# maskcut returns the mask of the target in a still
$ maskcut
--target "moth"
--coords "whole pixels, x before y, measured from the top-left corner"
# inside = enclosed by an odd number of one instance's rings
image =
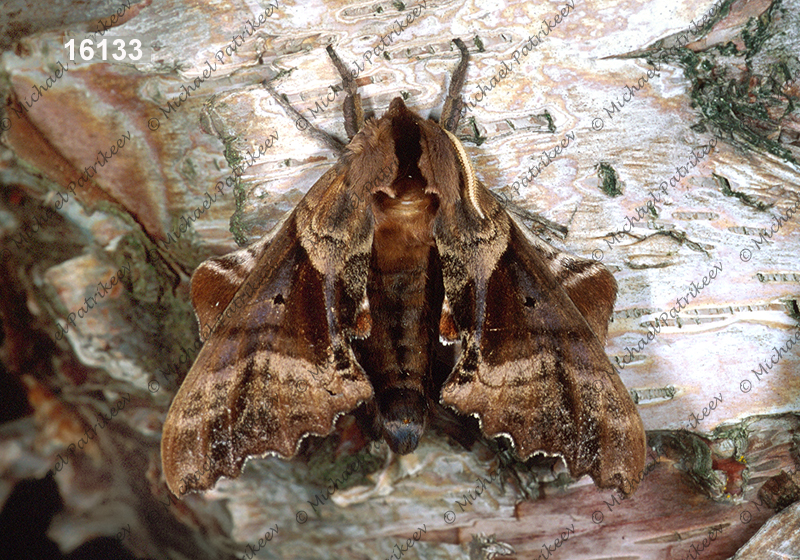
[[[357,85],[331,47],[327,49],[343,80],[345,127],[350,141],[338,162],[313,185],[275,235],[236,252],[203,262],[192,276],[191,297],[200,324],[216,324],[173,401],[164,425],[161,449],[165,478],[172,492],[209,489],[220,476],[238,477],[248,457],[276,454],[284,458],[294,457],[304,436],[331,434],[337,417],[358,408],[372,420],[369,427],[397,453],[406,454],[416,449],[432,407],[438,403],[465,415],[476,415],[484,436],[509,438],[523,461],[537,453],[562,456],[574,479],[588,473],[598,486],[632,491],[644,466],[646,445],[642,422],[629,395],[603,350],[616,293],[616,281],[602,264],[563,253],[525,231],[478,179],[465,150],[455,133],[463,105],[460,95],[470,57],[463,41],[455,40],[462,57],[453,75],[439,122],[418,116],[396,97],[382,118],[365,121]],[[457,355],[444,377],[432,375],[433,363],[443,345],[456,345]]]

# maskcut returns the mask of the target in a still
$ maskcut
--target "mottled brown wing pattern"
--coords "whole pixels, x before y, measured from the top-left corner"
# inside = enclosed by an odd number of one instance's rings
[[[220,476],[237,477],[247,457],[275,453],[288,458],[296,454],[300,440],[307,434],[329,435],[337,416],[349,411],[372,396],[372,388],[348,345],[348,330],[354,325],[359,293],[365,293],[366,278],[360,278],[367,255],[359,254],[359,248],[369,247],[369,220],[364,217],[365,208],[349,206],[340,210],[343,218],[355,222],[350,234],[338,231],[338,240],[317,240],[310,255],[305,245],[324,230],[308,231],[319,209],[341,206],[347,190],[336,167],[319,180],[272,241],[205,264],[197,272],[202,289],[192,291],[200,320],[216,324],[174,400],[165,423],[162,440],[162,460],[169,487],[175,492],[209,489]],[[334,253],[343,243],[351,249],[348,263]],[[257,260],[254,265],[244,264],[248,254]],[[234,287],[249,268],[249,273],[234,292]]]
[[[465,193],[457,203],[441,206],[435,236],[443,264],[443,277],[447,303],[463,343],[463,352],[442,390],[442,402],[463,413],[476,415],[486,436],[509,436],[523,460],[538,452],[563,456],[573,478],[589,473],[600,487],[615,487],[627,493],[635,489],[635,481],[644,464],[646,447],[643,426],[630,396],[605,355],[603,343],[617,287],[610,273],[598,263],[570,257],[573,261],[561,260],[565,255],[542,243],[531,243],[480,183],[476,184],[471,204]],[[462,182],[457,188],[465,191],[470,187]]]
[[[597,261],[581,258],[559,250],[526,231],[524,226],[512,215],[508,215],[523,234],[525,239],[541,257],[558,283],[562,287],[584,317],[602,345],[606,343],[608,324],[612,314],[617,290],[616,280],[608,269]]]

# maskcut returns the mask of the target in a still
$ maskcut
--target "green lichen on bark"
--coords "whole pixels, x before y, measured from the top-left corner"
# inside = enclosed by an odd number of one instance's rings
[[[745,193],[735,191],[730,187],[730,183],[728,179],[712,172],[712,175],[720,187],[721,193],[726,196],[734,197],[742,201],[743,204],[762,211],[766,211],[773,206],[770,204],[766,204]]]
[[[316,449],[310,455],[308,466],[308,472],[304,479],[306,483],[319,486],[323,494],[326,489],[332,495],[331,489],[335,483],[335,490],[340,491],[358,485],[366,484],[369,480],[365,477],[381,468],[386,459],[370,452],[369,446],[353,455],[344,453],[335,458],[336,449],[339,442],[337,437],[330,437],[320,441]]]
[[[789,140],[781,142],[781,134],[790,134],[783,129],[783,123],[798,116],[798,99],[787,87],[800,77],[800,16],[796,0],[775,0],[765,12],[748,20],[740,36],[744,49],[740,51],[735,42],[714,45],[702,51],[691,50],[684,46],[665,48],[660,44],[647,52],[647,57],[677,64],[683,68],[690,85],[691,105],[700,112],[700,121],[695,128],[708,131],[732,143],[758,151],[764,151],[797,165],[797,154],[787,147]],[[727,0],[718,14],[723,18],[732,2]]]
[[[233,136],[228,136],[223,139],[225,158],[231,170],[231,177],[233,177],[234,185],[233,190],[235,206],[235,210],[230,219],[230,230],[236,243],[241,247],[248,245],[251,241],[246,232],[247,229],[243,222],[244,215],[248,194],[246,189],[233,170],[239,167],[244,160],[239,149],[236,147],[237,137]]]
[[[657,430],[659,431],[648,432],[648,444],[653,448],[663,449],[667,457],[675,462],[675,466],[685,473],[697,488],[701,489],[703,493],[713,498],[721,498],[724,494],[725,485],[715,473],[713,469],[713,463],[712,450],[708,442],[703,437],[687,431],[671,432]]]
[[[608,162],[601,162],[596,165],[597,175],[600,181],[600,189],[610,197],[615,197],[621,195],[622,192],[617,172]]]

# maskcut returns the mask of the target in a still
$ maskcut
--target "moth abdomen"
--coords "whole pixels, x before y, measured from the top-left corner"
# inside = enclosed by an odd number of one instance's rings
[[[383,436],[393,451],[403,454],[412,452],[416,447],[425,427],[432,391],[431,358],[433,346],[438,339],[438,323],[442,306],[441,268],[433,236],[433,223],[439,208],[439,196],[428,189],[429,182],[420,169],[421,145],[416,123],[419,118],[411,113],[401,102],[395,102],[384,125],[388,131],[382,133],[394,139],[394,154],[397,159],[396,175],[371,189],[367,203],[374,222],[372,250],[367,276],[367,291],[371,328],[367,337],[351,340],[359,363],[364,369],[374,389],[377,414],[373,425],[377,433]],[[369,124],[364,135],[376,134]]]
[[[379,398],[378,407],[381,412],[383,436],[387,443],[394,452],[400,454],[408,454],[415,450],[425,427],[428,408],[428,398],[416,389],[396,389],[392,388],[383,393]]]

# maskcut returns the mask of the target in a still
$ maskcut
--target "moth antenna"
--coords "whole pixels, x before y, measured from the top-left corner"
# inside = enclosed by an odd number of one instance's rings
[[[363,127],[365,120],[360,95],[357,90],[357,83],[334,50],[332,46],[328,45],[326,49],[342,79],[342,84],[347,94],[343,104],[343,109],[345,128],[348,138],[352,140],[356,133]]]
[[[456,136],[446,128],[445,132],[451,140],[456,150],[460,165],[464,173],[466,183],[465,187],[467,199],[471,202],[477,213],[481,219],[486,219],[478,202],[477,193],[477,183],[474,171],[465,150],[463,146]]]
[[[453,42],[461,52],[461,60],[452,75],[447,97],[445,101],[440,120],[445,130],[454,133],[458,125],[461,115],[460,111],[463,104],[461,97],[461,91],[465,81],[469,58],[469,53],[463,41],[459,38],[455,38]]]
[[[317,128],[313,125],[288,102],[284,96],[278,93],[267,80],[263,80],[262,84],[280,106],[293,118],[298,129],[306,131],[312,136],[320,140],[332,148],[338,153],[342,152],[345,146],[341,141],[334,137]]]

